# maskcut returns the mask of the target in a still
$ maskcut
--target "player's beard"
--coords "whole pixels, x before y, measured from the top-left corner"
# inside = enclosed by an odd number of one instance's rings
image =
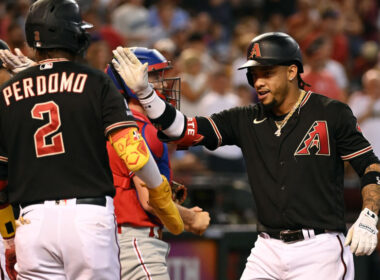
[[[268,112],[273,110],[274,107],[276,107],[277,103],[276,99],[273,98],[271,102],[267,104],[262,103],[265,111],[269,111]]]

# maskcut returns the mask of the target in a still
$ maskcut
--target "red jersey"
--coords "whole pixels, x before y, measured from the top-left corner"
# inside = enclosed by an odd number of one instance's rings
[[[137,227],[150,227],[159,225],[160,227],[162,225],[157,217],[145,211],[141,205],[139,200],[137,191],[132,181],[134,173],[128,170],[123,161],[118,156],[110,143],[108,141],[107,146],[111,170],[113,175],[114,185],[116,190],[116,194],[114,198],[115,212],[118,225],[126,224]],[[171,179],[171,175],[167,152],[167,148],[166,144],[161,142],[157,137],[157,131],[146,116],[138,112],[131,110],[139,127],[140,132],[144,138],[149,148],[159,167],[161,173],[167,177],[170,182]]]

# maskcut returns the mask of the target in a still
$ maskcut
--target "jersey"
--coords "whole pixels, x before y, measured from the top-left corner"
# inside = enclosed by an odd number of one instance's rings
[[[61,59],[44,60],[37,66],[31,67],[19,73],[0,88],[0,144],[1,148],[0,161],[8,163],[8,191],[10,203],[20,203],[83,197],[114,196],[114,190],[108,160],[106,148],[106,138],[110,132],[116,129],[132,126],[136,126],[134,119],[127,106],[110,79],[102,72],[78,63]]]
[[[158,218],[147,212],[142,207],[138,198],[138,194],[132,180],[134,174],[128,170],[123,161],[119,158],[109,142],[108,141],[107,146],[109,156],[111,169],[113,174],[115,189],[116,187],[116,195],[114,199],[116,219],[117,218],[118,225],[127,224],[137,227],[147,227],[162,226],[162,225]],[[132,112],[135,118],[141,134],[144,138],[159,168],[161,174],[165,175],[170,183],[172,176],[168,154],[168,149],[167,145],[159,140],[157,136],[157,131],[146,116],[132,109]]]
[[[356,119],[347,105],[340,102],[312,92],[308,92],[303,99],[298,109],[283,128],[282,133],[279,137],[274,134],[277,129],[275,122],[278,118],[268,111],[259,103],[254,106],[238,107],[215,114],[209,118],[197,117],[198,133],[204,135],[204,139],[198,144],[206,145],[210,149],[214,149],[221,145],[238,145],[242,150],[246,164],[249,180],[256,203],[258,219],[264,226],[274,229],[290,229],[311,228],[345,232],[343,187],[344,171],[344,161],[351,161],[370,156],[374,162],[378,162],[370,144],[364,137],[358,128]]]

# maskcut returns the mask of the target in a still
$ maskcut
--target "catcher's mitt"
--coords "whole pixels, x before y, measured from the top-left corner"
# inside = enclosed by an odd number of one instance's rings
[[[173,181],[171,182],[172,194],[173,195],[172,197],[174,202],[178,204],[182,204],[186,199],[187,197],[187,187],[184,185],[175,181]]]

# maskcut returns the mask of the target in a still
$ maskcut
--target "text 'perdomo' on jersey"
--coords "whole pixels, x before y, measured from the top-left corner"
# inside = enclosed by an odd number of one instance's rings
[[[16,81],[10,85],[3,89],[2,93],[6,106],[10,106],[12,101],[19,101],[24,99],[47,94],[64,93],[74,93],[79,94],[83,93],[84,88],[87,80],[87,74],[81,73],[70,73],[62,72],[60,73],[53,73],[47,76],[43,75],[32,77],[25,78],[20,81]]]

